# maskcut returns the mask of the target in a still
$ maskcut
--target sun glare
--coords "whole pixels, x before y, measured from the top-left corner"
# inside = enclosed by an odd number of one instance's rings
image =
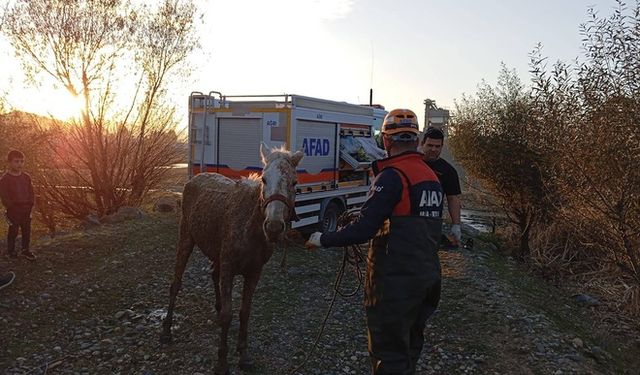
[[[83,105],[81,96],[75,97],[63,89],[52,89],[50,90],[40,90],[40,94],[46,98],[42,103],[31,103],[27,101],[23,101],[20,106],[24,110],[44,116],[49,116],[62,121],[67,121],[80,117]]]

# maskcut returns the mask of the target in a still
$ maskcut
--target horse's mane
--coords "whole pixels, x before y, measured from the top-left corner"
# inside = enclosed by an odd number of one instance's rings
[[[251,173],[249,176],[241,178],[240,183],[243,183],[250,186],[255,187],[259,186],[261,183],[261,174],[257,173]]]

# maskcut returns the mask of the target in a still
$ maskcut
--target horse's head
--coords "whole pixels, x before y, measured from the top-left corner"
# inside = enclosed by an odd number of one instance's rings
[[[262,174],[262,192],[263,208],[266,216],[263,226],[264,233],[269,241],[273,242],[277,242],[284,233],[286,227],[286,223],[297,219],[295,212],[295,187],[297,183],[296,168],[303,156],[303,153],[299,151],[292,153],[282,148],[281,149],[269,150],[261,146],[260,150],[264,167]]]

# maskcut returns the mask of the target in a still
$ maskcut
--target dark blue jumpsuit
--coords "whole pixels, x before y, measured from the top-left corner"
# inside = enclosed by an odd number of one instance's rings
[[[424,343],[423,332],[427,318],[435,311],[440,297],[441,274],[437,246],[441,233],[443,192],[436,175],[423,161],[421,153],[408,152],[373,163],[375,179],[368,198],[362,208],[360,220],[336,232],[323,234],[320,241],[324,247],[343,246],[365,242],[373,237],[369,251],[365,295],[369,347],[374,375],[401,374],[413,374]]]

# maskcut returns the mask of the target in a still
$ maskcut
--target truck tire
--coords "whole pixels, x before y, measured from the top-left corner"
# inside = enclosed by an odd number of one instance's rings
[[[336,231],[338,224],[338,220],[343,211],[342,207],[338,203],[331,201],[327,206],[325,210],[322,218],[320,222],[320,231],[324,233]]]

